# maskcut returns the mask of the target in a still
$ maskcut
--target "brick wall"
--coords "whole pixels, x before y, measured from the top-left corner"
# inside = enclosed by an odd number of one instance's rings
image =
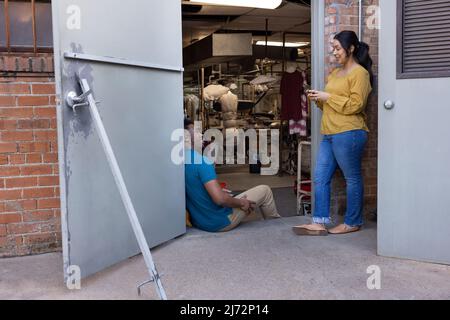
[[[51,54],[29,55],[21,55],[1,54],[0,59],[0,257],[27,255],[60,250],[61,243],[59,190],[55,95],[55,87],[53,75],[53,59]]]
[[[370,53],[374,62],[373,70],[375,75],[375,82],[374,89],[370,97],[366,112],[368,117],[368,126],[370,130],[369,139],[363,159],[363,172],[365,183],[365,214],[376,212],[377,198],[377,156],[378,134],[378,87],[377,83],[378,67],[378,29],[372,28],[374,15],[375,11],[368,10],[378,5],[378,0],[363,0],[363,21],[362,40],[370,45]],[[332,48],[331,44],[334,37],[338,32],[345,30],[354,30],[358,35],[359,16],[359,3],[355,0],[326,0],[326,10],[325,14],[326,20],[325,30],[326,66],[326,76],[335,66],[335,59],[332,53]],[[346,201],[345,182],[341,172],[338,172],[333,182],[332,211],[334,215],[345,213]]]

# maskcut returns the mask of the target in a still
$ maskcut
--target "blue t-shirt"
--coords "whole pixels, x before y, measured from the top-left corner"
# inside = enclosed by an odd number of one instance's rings
[[[185,175],[186,197],[186,205],[191,217],[191,221],[194,226],[200,229],[210,232],[218,232],[226,227],[231,223],[227,216],[232,213],[232,209],[219,206],[215,204],[205,188],[205,184],[217,178],[214,166],[210,160],[193,150],[187,148],[185,156]]]

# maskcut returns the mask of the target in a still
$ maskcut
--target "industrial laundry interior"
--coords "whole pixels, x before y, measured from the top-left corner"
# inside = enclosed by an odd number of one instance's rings
[[[183,25],[184,97],[184,116],[196,122],[204,134],[209,129],[219,130],[224,137],[253,129],[259,137],[267,132],[268,155],[279,155],[279,163],[266,163],[256,154],[249,152],[249,138],[245,147],[244,159],[237,163],[238,146],[227,145],[226,138],[222,141],[211,139],[203,143],[220,143],[224,154],[214,154],[219,181],[228,189],[236,193],[263,184],[271,187],[281,215],[286,216],[310,213],[311,142],[311,106],[304,92],[311,87],[311,14],[310,1],[285,1],[276,9],[262,9],[195,4],[184,0],[182,9]],[[229,148],[233,148],[234,160],[228,157]],[[275,151],[272,146],[273,138],[277,141]],[[258,148],[265,142],[258,138]],[[279,136],[271,137],[275,132],[279,132]],[[261,217],[255,216],[249,219],[257,219]]]

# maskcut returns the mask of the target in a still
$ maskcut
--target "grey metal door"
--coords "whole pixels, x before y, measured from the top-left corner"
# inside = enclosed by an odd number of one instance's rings
[[[78,107],[74,111],[68,107],[65,98],[70,91],[81,93],[79,79],[84,79],[91,90],[93,99],[100,101],[98,109],[127,188],[149,246],[153,247],[185,233],[184,167],[175,165],[171,160],[172,143],[171,138],[172,131],[183,126],[182,99],[182,63],[181,8],[179,0],[129,0],[60,0],[52,1],[57,92],[59,98],[57,107],[59,136],[64,268],[75,265],[80,267],[83,278],[140,252],[137,242],[95,126],[87,107]]]
[[[397,23],[403,22],[397,20],[398,1],[381,0],[380,60],[379,79],[379,181],[378,207],[379,213],[378,250],[380,255],[441,263],[450,264],[450,145],[448,140],[450,136],[450,89],[450,78],[442,77],[397,79],[397,43],[400,39],[396,38]],[[423,46],[420,39],[413,51]],[[418,23],[415,28],[424,29],[429,28]],[[428,4],[424,1],[419,4],[424,6]],[[419,18],[421,13],[414,15]],[[436,43],[437,47],[443,43]],[[421,39],[430,39],[425,36]]]

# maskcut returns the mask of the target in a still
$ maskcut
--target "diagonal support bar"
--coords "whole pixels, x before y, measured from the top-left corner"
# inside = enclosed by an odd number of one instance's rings
[[[102,121],[89,85],[86,79],[79,79],[83,94],[87,94],[87,100],[90,112],[103,147],[107,157],[108,162],[112,171],[115,182],[118,188],[123,202],[142,254],[151,279],[155,284],[159,296],[161,300],[168,300],[158,272],[155,265],[146,239],[129,194],[119,166],[106,131]]]

